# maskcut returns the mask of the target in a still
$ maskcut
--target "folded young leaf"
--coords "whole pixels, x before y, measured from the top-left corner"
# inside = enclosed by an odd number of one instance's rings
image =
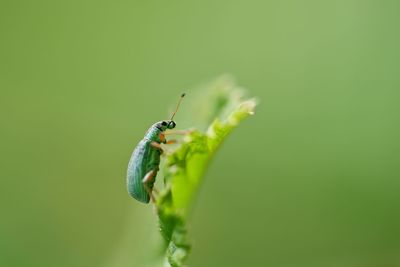
[[[194,197],[198,189],[208,165],[216,151],[227,136],[241,121],[250,115],[254,114],[256,103],[256,99],[244,99],[244,90],[235,86],[231,79],[224,77],[208,87],[208,91],[206,103],[213,103],[212,111],[213,121],[205,133],[195,129],[189,131],[178,148],[166,158],[163,170],[165,186],[161,192],[156,204],[161,233],[167,245],[167,256],[169,264],[173,267],[178,267],[182,266],[190,251],[190,246],[187,235],[186,224],[188,213]]]

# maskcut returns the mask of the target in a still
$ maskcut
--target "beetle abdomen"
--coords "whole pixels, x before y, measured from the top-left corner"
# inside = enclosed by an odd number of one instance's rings
[[[160,153],[159,149],[153,147],[150,140],[142,139],[137,146],[133,152],[130,160],[128,165],[127,178],[127,185],[128,193],[134,198],[144,203],[149,203],[150,197],[143,183],[143,179],[147,173],[153,170],[158,171],[158,166],[160,162]],[[148,183],[149,188],[152,189],[155,180],[155,176],[153,181]]]

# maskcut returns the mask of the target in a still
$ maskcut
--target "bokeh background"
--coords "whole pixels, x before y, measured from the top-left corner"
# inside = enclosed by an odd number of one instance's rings
[[[128,197],[125,187],[126,167],[132,150],[152,123],[167,117],[182,90],[190,90],[229,72],[260,101],[256,115],[245,121],[227,140],[211,165],[197,199],[191,222],[190,231],[194,246],[188,266],[272,266],[385,267],[400,266],[400,106],[400,32],[399,1],[340,0],[336,1],[210,1],[90,1],[17,1],[1,0],[0,5],[0,167],[0,206],[0,266],[46,266],[102,267],[147,266],[156,253],[151,245],[158,237],[157,226],[151,206],[141,204]]]

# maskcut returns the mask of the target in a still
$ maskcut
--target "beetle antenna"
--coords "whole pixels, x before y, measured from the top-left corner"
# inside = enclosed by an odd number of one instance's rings
[[[179,100],[175,110],[173,114],[172,115],[171,119],[170,120],[172,121],[179,108],[180,104],[182,100],[185,95],[185,93],[182,93]]]

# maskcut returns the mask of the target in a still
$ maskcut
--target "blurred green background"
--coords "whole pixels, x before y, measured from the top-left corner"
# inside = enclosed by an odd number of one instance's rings
[[[4,1],[0,1],[0,123],[1,175],[0,266],[46,266],[103,267],[146,266],[155,252],[151,245],[158,235],[152,206],[141,204],[128,197],[125,187],[126,167],[132,150],[152,123],[167,117],[182,90],[194,88],[224,73],[232,73],[238,82],[261,100],[255,116],[247,120],[228,138],[212,163],[196,203],[190,230],[194,245],[188,266],[312,266],[345,267],[400,266],[400,106],[400,22],[398,1],[341,0],[337,1],[89,1]]]

